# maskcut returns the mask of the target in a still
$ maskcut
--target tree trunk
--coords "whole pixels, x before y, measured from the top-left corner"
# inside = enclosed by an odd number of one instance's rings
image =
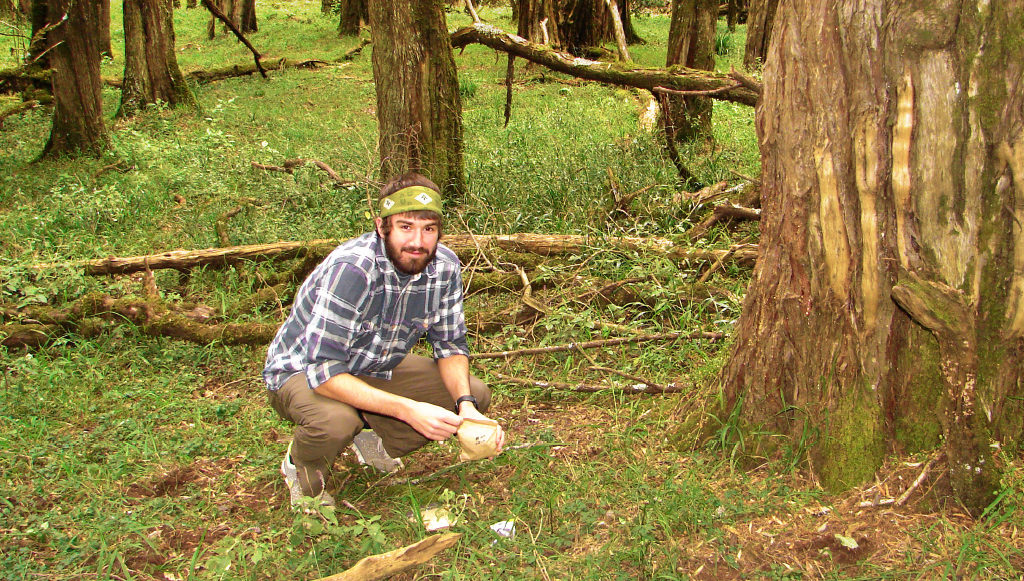
[[[520,24],[517,34],[534,43],[559,48],[563,47],[558,26],[559,19],[555,0],[512,0],[515,8],[513,20]],[[525,24],[525,28],[521,25]]]
[[[715,38],[718,9],[718,0],[673,0],[666,64],[667,69],[677,64],[691,69],[713,71],[715,67]],[[672,96],[667,99],[669,105],[665,121],[673,124],[674,130],[669,132],[679,142],[688,142],[700,139],[710,142],[712,138],[712,113],[713,103],[710,98],[698,96]]]
[[[750,0],[747,22],[747,37],[744,58],[744,66],[748,69],[756,68],[764,61],[769,49],[769,43],[776,12],[779,4],[779,0]]]
[[[324,14],[330,14],[334,8],[335,4],[339,2],[343,2],[346,0],[321,0],[321,12]]]
[[[360,26],[369,21],[368,6],[368,0],[338,0],[337,3],[339,14],[339,27],[338,31],[340,35],[358,35],[360,32]]]
[[[236,12],[238,16],[237,24],[242,33],[250,33],[258,31],[256,12],[256,0],[235,0],[236,4]]]
[[[142,106],[162,101],[171,106],[181,105],[196,106],[196,101],[183,77],[176,61],[172,9],[170,0],[124,0],[123,10],[125,45],[125,68],[122,86],[121,103],[117,117],[132,117]]]
[[[726,14],[728,29],[731,32],[735,32],[737,24],[741,21],[741,16],[745,22],[745,15],[749,1],[750,0],[727,0]]]
[[[26,56],[26,64],[46,70],[50,68],[48,48],[52,45],[52,37],[43,30],[49,25],[48,14],[48,0],[33,0],[30,9],[31,32],[32,36]]]
[[[441,0],[406,2],[399,0],[370,2],[370,22],[373,45],[372,60],[376,91],[381,163],[381,178],[385,180],[408,171],[418,171],[442,187],[447,195],[459,199],[465,192],[463,148],[462,111],[455,66]]]
[[[806,448],[812,469],[828,489],[842,489],[868,481],[888,453],[924,451],[943,445],[954,497],[976,516],[991,502],[1001,475],[991,456],[991,439],[1017,449],[1024,419],[1021,378],[1024,365],[1024,173],[1024,46],[1018,40],[1024,9],[1020,2],[981,4],[950,0],[925,8],[893,0],[870,0],[855,4],[794,0],[781,4],[765,68],[765,87],[756,122],[763,155],[761,243],[759,257],[738,324],[733,354],[722,375],[727,413],[739,429],[788,434],[798,452]],[[762,453],[770,453],[774,438],[761,438]]]
[[[610,10],[605,0],[568,0],[560,3],[558,19],[559,35],[565,44],[561,48],[575,55],[581,55],[585,49],[599,46],[606,42],[615,42],[615,27]],[[642,41],[636,33],[632,26],[628,0],[622,0],[617,6],[627,44],[634,44]]]
[[[55,105],[51,133],[42,153],[43,157],[80,154],[99,155],[108,145],[108,134],[104,124],[101,95],[100,56],[97,42],[99,11],[98,3],[73,0],[49,0],[48,22],[59,22],[67,16],[66,21],[52,29],[49,34],[56,45],[49,53],[53,70],[51,78]]]
[[[101,57],[113,58],[110,27],[111,21],[110,0],[100,0],[99,31],[99,44]]]
[[[255,0],[213,0],[214,5],[244,34],[258,31],[255,7]],[[217,18],[211,15],[207,28],[208,38],[212,40],[216,35],[216,30]],[[229,31],[228,27],[224,24],[224,31]]]

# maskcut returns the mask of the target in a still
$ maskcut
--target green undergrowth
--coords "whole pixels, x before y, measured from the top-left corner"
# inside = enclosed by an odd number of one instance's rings
[[[747,470],[736,465],[720,437],[729,422],[712,419],[714,378],[728,354],[728,340],[668,340],[475,361],[472,367],[496,392],[492,414],[505,424],[512,448],[495,460],[453,466],[457,452],[450,443],[431,445],[409,457],[405,471],[385,479],[343,456],[329,485],[342,503],[334,513],[307,516],[292,514],[278,469],[291,429],[268,408],[260,379],[265,346],[191,345],[124,324],[92,337],[68,333],[33,351],[0,351],[0,579],[312,579],[340,571],[367,555],[410,544],[428,535],[414,513],[432,504],[450,510],[460,542],[405,578],[477,579],[900,578],[918,571],[997,578],[1021,564],[1021,552],[996,540],[1020,504],[1019,485],[1012,484],[977,527],[951,519],[909,524],[905,556],[873,565],[835,551],[822,509],[835,503],[794,471],[797,461],[766,461]],[[113,120],[120,93],[110,86],[102,90],[113,149],[103,158],[36,161],[48,136],[50,112],[44,107],[4,119],[0,139],[0,301],[5,309],[63,305],[94,292],[121,298],[143,294],[144,276],[92,277],[70,267],[35,269],[41,263],[220,247],[219,220],[231,245],[354,236],[369,228],[366,200],[379,178],[371,50],[337,64],[360,39],[336,37],[334,16],[321,16],[319,1],[260,1],[254,44],[269,58],[318,59],[331,64],[192,86],[201,108],[192,112],[153,106],[131,120]],[[659,236],[679,240],[711,207],[690,202],[684,192],[721,181],[736,184],[760,173],[751,108],[716,102],[714,148],[680,148],[697,181],[681,184],[656,132],[637,124],[649,96],[638,91],[579,82],[517,60],[511,121],[504,126],[505,58],[477,45],[457,53],[462,99],[468,196],[446,223],[446,232],[586,234],[595,241],[577,254],[545,259],[528,269],[534,297],[551,307],[545,318],[470,337],[474,353],[569,345],[635,333],[729,331],[738,315],[750,269],[729,263],[715,269],[602,246],[602,235]],[[278,324],[284,315],[278,303],[240,310],[235,303],[292,265],[268,263],[153,273],[159,298],[172,304],[204,305],[215,322]],[[252,62],[250,53],[228,34],[207,39],[205,11],[176,9],[177,58],[184,72]],[[633,20],[645,44],[630,47],[634,60],[647,66],[663,65],[668,16],[644,13]],[[519,288],[511,292],[475,291],[466,300],[471,317],[521,307]],[[757,240],[757,225],[714,228],[692,245],[717,248]],[[744,32],[719,27],[720,71],[741,66]],[[323,161],[355,185],[339,188],[311,163],[289,174],[255,169],[297,158]],[[120,3],[113,3],[115,58],[102,64],[105,77],[122,74]],[[607,304],[585,293],[609,282],[630,279],[625,299]],[[17,36],[0,36],[0,68],[13,66],[23,47]],[[512,31],[508,6],[494,2],[480,9],[488,21]],[[614,214],[609,175],[634,202]],[[644,383],[676,392],[664,396],[629,393]],[[515,537],[498,537],[490,525],[514,520]],[[450,29],[471,22],[463,12],[450,11]],[[487,261],[475,256],[472,268],[483,276]],[[0,97],[0,111],[17,103],[14,97]]]

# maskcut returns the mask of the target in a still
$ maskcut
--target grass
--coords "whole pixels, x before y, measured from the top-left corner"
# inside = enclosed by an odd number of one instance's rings
[[[1022,566],[1019,471],[1009,469],[1004,495],[979,522],[916,504],[897,511],[859,509],[869,490],[831,497],[820,492],[791,458],[744,466],[701,429],[717,397],[709,387],[729,346],[703,342],[652,343],[473,364],[495,391],[495,409],[516,448],[491,461],[451,467],[457,452],[449,442],[430,446],[408,458],[406,471],[381,480],[344,455],[330,485],[347,504],[322,518],[293,515],[277,467],[291,430],[268,409],[260,377],[265,347],[192,345],[119,324],[96,338],[70,333],[33,352],[0,350],[0,579],[208,579],[315,578],[342,570],[366,555],[406,545],[427,535],[410,513],[436,502],[459,516],[460,544],[404,578],[609,579],[1017,577]],[[0,300],[6,308],[68,302],[91,292],[133,297],[143,292],[140,276],[88,277],[72,269],[32,270],[35,263],[219,246],[215,222],[231,209],[243,208],[227,225],[231,244],[352,236],[365,230],[366,184],[377,179],[375,103],[369,49],[346,65],[274,73],[270,81],[242,78],[193,87],[202,109],[196,113],[153,107],[132,120],[110,122],[114,149],[107,158],[35,162],[50,128],[45,108],[6,119],[0,135],[0,274]],[[503,127],[504,59],[476,45],[455,56],[463,89],[468,198],[449,225],[453,232],[680,235],[708,211],[673,199],[681,187],[656,135],[637,128],[637,115],[647,96],[625,89],[575,82],[519,63],[511,123]],[[738,315],[748,272],[735,266],[720,269],[707,281],[722,292],[711,298],[694,290],[704,266],[685,267],[631,252],[602,250],[542,263],[534,293],[553,307],[537,324],[471,337],[475,352],[584,341],[609,336],[605,322],[648,332],[728,328]],[[332,60],[356,45],[357,38],[336,38],[334,20],[320,15],[318,2],[278,1],[259,4],[260,31],[250,38],[266,55]],[[165,300],[210,305],[218,320],[280,322],[280,310],[233,313],[232,306],[282,266],[195,269],[188,277],[157,270],[154,282]],[[760,173],[751,109],[718,102],[715,111],[715,147],[710,153],[684,149],[685,161],[704,184]],[[229,36],[205,37],[206,16],[201,10],[177,10],[177,55],[184,71],[252,61],[249,53]],[[589,368],[606,366],[655,383],[693,386],[683,395],[646,397],[609,389],[593,394],[509,382],[498,377],[627,387],[636,381]],[[637,62],[657,67],[663,59],[668,17],[646,13],[633,21],[646,44],[630,48]],[[294,157],[324,160],[344,176],[363,181],[356,189],[334,189],[319,169],[306,165],[291,175],[255,171],[250,162],[277,164]],[[619,306],[572,298],[595,284],[649,274],[653,279],[633,286],[635,298]],[[898,494],[921,469],[896,459],[880,473],[879,490]],[[609,219],[609,170],[628,192],[643,190],[625,219]],[[466,299],[471,314],[519,304],[516,293],[478,292]],[[743,28],[734,33],[721,30],[720,70],[740,65]],[[699,243],[713,247],[756,239],[756,228],[714,229]],[[511,30],[508,9],[486,7],[484,17]],[[515,537],[497,537],[489,525],[514,519]],[[104,75],[120,76],[122,52],[103,66]],[[4,36],[0,54],[17,56],[18,39]],[[112,117],[120,95],[107,87],[104,110]],[[469,23],[465,14],[449,12],[449,27]],[[860,542],[856,551],[839,544],[837,534]],[[16,101],[0,96],[0,109]]]

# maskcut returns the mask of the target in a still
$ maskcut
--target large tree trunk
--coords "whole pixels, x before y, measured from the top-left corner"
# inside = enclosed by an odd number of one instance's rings
[[[556,7],[556,0],[512,0],[515,8],[513,17],[515,22],[519,22],[518,35],[534,43],[547,45],[558,48],[563,47],[558,27],[559,17]]]
[[[678,64],[690,69],[713,71],[715,66],[715,39],[718,5],[718,0],[673,0],[666,64],[667,69]],[[672,124],[673,129],[668,132],[679,142],[687,142],[699,139],[710,141],[712,137],[712,98],[696,96],[674,96],[667,99],[669,106],[663,113],[667,115],[666,122]]]
[[[722,376],[727,408],[741,429],[788,434],[794,447],[806,446],[813,471],[832,490],[865,482],[889,453],[944,448],[955,498],[976,515],[989,503],[1001,476],[991,457],[990,439],[1016,448],[1024,420],[1021,379],[1024,356],[1024,87],[1024,46],[1019,41],[1019,23],[1024,21],[1022,2],[981,4],[951,0],[925,8],[893,0],[870,0],[854,4],[793,0],[781,4],[765,69],[765,87],[756,122],[763,153],[761,251],[737,329],[733,355]]]
[[[378,0],[370,3],[370,22],[373,45],[372,60],[377,99],[377,111],[381,165],[381,178],[385,180],[406,171],[417,171],[429,177],[451,196],[461,197],[465,191],[463,152],[462,112],[455,65],[445,21],[442,1],[438,0],[407,2],[400,0]]]
[[[747,22],[747,35],[744,58],[744,66],[748,69],[755,68],[764,61],[769,49],[769,43],[776,12],[779,4],[779,0],[750,0]]]
[[[49,53],[53,71],[51,76],[55,107],[50,137],[44,148],[43,156],[87,154],[96,155],[103,151],[108,143],[108,134],[105,127],[102,112],[100,62],[98,42],[99,3],[74,0],[49,0],[48,22],[59,22],[67,16],[67,20],[52,29],[49,35],[56,45]]]
[[[368,6],[368,0],[336,0],[339,14],[339,27],[338,31],[340,35],[359,35],[361,25],[369,21]]]
[[[196,106],[196,102],[179,69],[174,51],[175,43],[171,0],[124,0],[123,10],[125,45],[125,68],[122,86],[121,104],[117,116],[126,117],[133,115],[143,106],[161,101],[171,106],[182,105]]]
[[[609,8],[605,0],[567,0],[560,3],[558,21],[559,35],[565,44],[561,48],[575,55],[582,54],[584,49],[598,46],[606,42],[615,42],[615,25]],[[617,6],[627,44],[643,42],[632,27],[629,5],[629,0],[622,0]]]

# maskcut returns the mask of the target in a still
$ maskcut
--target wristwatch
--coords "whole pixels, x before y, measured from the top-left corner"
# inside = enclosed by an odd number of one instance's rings
[[[458,413],[460,409],[461,403],[467,401],[471,402],[475,407],[479,408],[477,400],[473,395],[465,395],[458,397],[455,403],[455,412]]]

